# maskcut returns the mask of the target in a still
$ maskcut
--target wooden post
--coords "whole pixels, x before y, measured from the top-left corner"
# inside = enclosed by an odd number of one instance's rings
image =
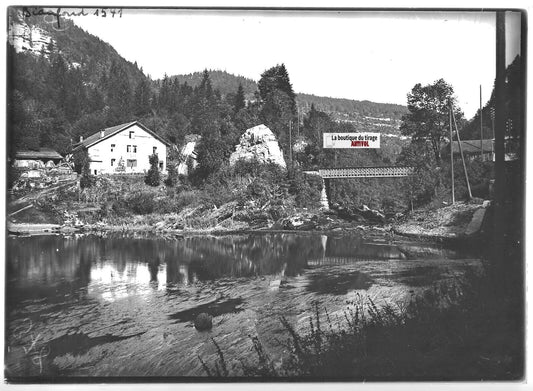
[[[451,107],[450,105],[449,118],[450,142],[450,153],[451,173],[451,177],[452,199],[452,204],[456,203],[455,202],[454,180],[454,168],[453,147],[453,140],[452,119],[452,114]]]
[[[460,137],[454,113],[453,114],[452,106],[450,106],[455,127],[457,136],[459,149],[462,161],[468,192],[469,199],[473,199],[472,195],[468,176],[467,170],[463,153],[461,143]]]

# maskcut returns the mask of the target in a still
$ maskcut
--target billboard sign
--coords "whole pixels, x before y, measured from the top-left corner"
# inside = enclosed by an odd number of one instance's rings
[[[348,149],[353,148],[380,148],[380,133],[323,133],[323,148],[344,148]]]

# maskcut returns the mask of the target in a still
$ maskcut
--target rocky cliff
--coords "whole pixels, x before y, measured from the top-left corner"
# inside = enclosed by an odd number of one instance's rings
[[[236,149],[230,157],[230,165],[234,165],[239,160],[256,160],[262,163],[273,163],[278,165],[281,167],[286,168],[286,163],[284,159],[282,151],[276,138],[272,131],[267,127],[262,124],[246,130],[240,138],[240,143],[236,145]]]
[[[49,33],[37,26],[30,25],[19,15],[13,12],[9,17],[8,41],[15,49],[16,53],[24,52],[28,52],[35,55],[40,55],[42,52],[47,58],[49,54],[49,49],[55,45],[56,43]]]

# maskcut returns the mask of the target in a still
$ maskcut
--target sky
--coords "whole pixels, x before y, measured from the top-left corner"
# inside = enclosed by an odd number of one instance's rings
[[[483,104],[489,99],[495,76],[495,13],[464,12],[322,11],[217,11],[124,9],[121,18],[115,18],[90,15],[72,18],[77,25],[112,45],[124,58],[141,66],[145,73],[156,79],[168,75],[193,73],[205,69],[216,69],[258,80],[264,70],[281,63],[285,64],[295,91],[317,95],[407,105],[407,95],[416,83],[429,84],[442,77],[453,86],[459,103],[467,118],[471,118],[479,107],[480,84],[483,92]],[[519,39],[513,38],[508,43],[508,57],[514,57],[518,50]]]

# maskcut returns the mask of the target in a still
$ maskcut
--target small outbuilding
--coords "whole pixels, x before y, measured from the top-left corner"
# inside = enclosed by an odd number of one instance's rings
[[[62,161],[63,156],[56,151],[50,148],[41,148],[37,150],[25,150],[17,151],[15,155],[14,166],[18,168],[37,169],[41,169],[47,167],[54,167]]]
[[[479,156],[483,155],[481,159],[489,161],[494,159],[493,158],[494,151],[493,146],[493,139],[485,139],[483,140],[461,140],[461,147],[463,154],[466,158],[471,160]],[[452,149],[454,158],[460,158],[459,141],[452,141]],[[443,155],[449,156],[450,152],[450,144],[447,144],[442,151]]]

